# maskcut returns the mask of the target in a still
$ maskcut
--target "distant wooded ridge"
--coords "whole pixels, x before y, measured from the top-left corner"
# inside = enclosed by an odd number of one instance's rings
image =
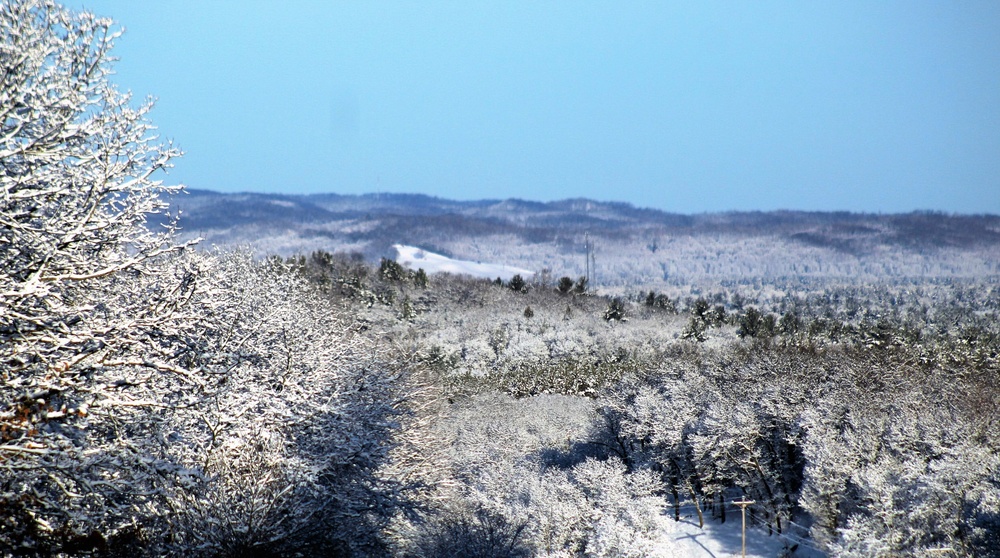
[[[458,259],[493,262],[562,274],[582,274],[585,263],[582,256],[587,237],[596,243],[598,278],[610,284],[651,284],[669,282],[673,276],[719,278],[809,276],[979,276],[1000,274],[1000,216],[958,214],[930,211],[890,214],[782,210],[712,213],[687,215],[634,206],[628,203],[600,201],[581,198],[542,202],[515,199],[458,201],[417,194],[378,193],[361,195],[319,194],[222,193],[197,189],[170,198],[171,212],[181,211],[180,225],[185,236],[202,236],[208,245],[252,245],[257,252],[289,255],[317,250],[359,252],[370,260],[394,255],[393,245],[399,243],[417,246]]]
[[[587,198],[569,198],[547,202],[510,198],[494,198],[474,200],[456,200],[415,193],[377,193],[355,194],[322,193],[306,194],[287,194],[252,192],[227,193],[204,189],[186,188],[184,197],[211,199],[215,201],[228,200],[275,202],[277,206],[291,207],[280,202],[291,202],[305,209],[312,207],[331,213],[359,211],[392,210],[415,214],[434,214],[452,212],[475,212],[487,209],[531,213],[558,212],[583,213],[610,213],[622,219],[635,220],[648,220],[667,219],[671,224],[690,225],[717,221],[720,216],[728,217],[723,222],[735,224],[752,222],[768,216],[779,222],[798,222],[816,219],[824,220],[859,219],[908,216],[966,218],[986,218],[998,222],[1000,216],[986,213],[969,214],[930,210],[920,210],[898,213],[794,210],[789,209],[709,212],[685,214],[637,206],[628,202],[595,200]]]

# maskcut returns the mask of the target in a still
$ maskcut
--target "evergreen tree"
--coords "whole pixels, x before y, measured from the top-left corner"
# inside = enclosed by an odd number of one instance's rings
[[[508,284],[510,289],[516,292],[527,292],[528,286],[526,282],[520,274],[515,274],[511,279]]]
[[[560,278],[557,285],[557,289],[559,293],[564,294],[568,294],[572,290],[574,285],[574,281],[569,277],[565,276]]]

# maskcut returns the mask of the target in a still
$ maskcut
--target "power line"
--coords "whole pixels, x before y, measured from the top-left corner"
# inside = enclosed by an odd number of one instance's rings
[[[786,533],[781,533],[776,531],[769,532],[769,536],[772,535],[798,545],[820,553],[825,554],[825,551],[816,547],[811,544],[811,539],[806,539]],[[751,516],[751,521],[756,525],[752,525],[763,531],[764,528],[770,528],[770,524],[764,523],[761,519]]]

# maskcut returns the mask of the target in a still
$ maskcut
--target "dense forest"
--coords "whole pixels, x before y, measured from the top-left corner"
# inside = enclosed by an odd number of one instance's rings
[[[4,556],[343,556],[468,557],[678,556],[663,534],[665,522],[719,523],[736,519],[733,500],[753,500],[747,519],[752,529],[776,540],[787,556],[999,556],[1000,542],[1000,283],[995,260],[964,265],[962,273],[879,275],[873,268],[863,280],[845,280],[840,273],[721,281],[672,273],[664,289],[599,289],[571,267],[503,281],[423,272],[371,254],[334,249],[266,256],[244,250],[200,248],[179,235],[167,201],[182,191],[156,178],[181,153],[154,136],[147,102],[137,105],[110,83],[113,23],[38,0],[0,2],[2,81],[0,132],[0,551]],[[903,246],[899,261],[918,262]],[[971,219],[989,229],[992,217]]]
[[[947,550],[956,555],[990,555],[1000,542],[997,426],[1000,287],[996,282],[968,281],[886,284],[867,287],[826,285],[814,292],[796,294],[802,285],[771,285],[771,296],[723,289],[677,300],[656,292],[638,292],[629,297],[598,297],[567,277],[544,285],[444,276],[427,279],[386,259],[377,270],[348,257],[319,253],[286,261],[334,300],[345,302],[366,326],[413,354],[415,361],[433,373],[437,387],[450,403],[440,417],[455,430],[447,430],[465,498],[511,522],[524,521],[530,554],[585,553],[617,545],[616,552],[646,555],[655,536],[647,522],[651,497],[676,510],[693,506],[699,517],[724,514],[732,497],[750,497],[758,503],[756,521],[790,543],[817,548],[837,556],[890,556]],[[585,512],[562,509],[564,494],[592,490],[577,476],[597,463],[602,463],[604,479],[620,477],[622,500]],[[615,526],[565,524],[557,546],[533,529],[558,517],[596,515]],[[585,398],[592,414],[567,412]],[[575,437],[565,437],[567,425],[580,421]],[[510,486],[512,477],[539,485]]]

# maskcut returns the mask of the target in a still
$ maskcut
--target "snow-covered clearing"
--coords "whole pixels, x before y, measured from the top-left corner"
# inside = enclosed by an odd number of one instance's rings
[[[728,558],[741,556],[741,518],[738,510],[729,514],[726,523],[721,523],[716,519],[706,518],[704,528],[698,528],[697,517],[692,513],[688,515],[682,514],[680,521],[674,521],[672,509],[667,509],[661,518],[662,534],[651,556],[662,558]],[[748,514],[746,557],[751,558],[773,558],[785,556],[799,558],[821,558],[825,555],[806,547],[813,542],[805,540],[795,548],[794,552],[789,553],[787,547],[795,546],[797,537],[773,534],[768,536],[766,530],[753,526]]]
[[[519,274],[526,279],[533,275],[532,271],[505,265],[452,259],[442,255],[427,251],[417,247],[397,244],[393,246],[398,254],[396,260],[399,264],[412,269],[422,268],[426,272],[430,274],[442,272],[469,275],[476,277],[492,279],[498,277],[506,281]]]

